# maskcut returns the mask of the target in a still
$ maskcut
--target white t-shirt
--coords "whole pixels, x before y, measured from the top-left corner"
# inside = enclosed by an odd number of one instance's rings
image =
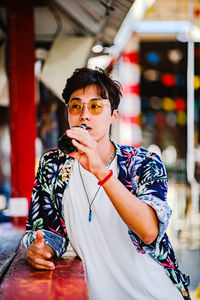
[[[128,233],[128,228],[119,215],[102,187],[100,189],[92,205],[92,221],[88,222],[89,208],[88,201],[83,186],[80,175],[77,161],[75,161],[73,170],[70,181],[65,191],[63,199],[64,209],[64,213],[69,240],[74,250],[82,260],[84,265],[89,292],[90,300],[184,300],[181,294],[165,273],[164,269],[147,254],[138,253],[133,245]],[[95,176],[80,166],[82,177],[85,184],[90,202],[91,202],[99,186],[97,184],[98,180]],[[115,158],[110,167],[116,176],[118,175],[117,164],[117,159]]]

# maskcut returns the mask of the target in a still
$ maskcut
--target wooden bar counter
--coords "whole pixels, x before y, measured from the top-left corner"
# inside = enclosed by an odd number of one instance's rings
[[[0,300],[24,300],[26,299],[31,300],[35,299],[42,300],[81,300],[88,300],[88,293],[84,270],[82,262],[79,258],[72,256],[65,256],[65,258],[53,259],[56,267],[53,271],[42,271],[33,269],[27,264],[26,255],[27,251],[20,245],[16,252],[13,256],[12,260],[1,278],[0,293]]]

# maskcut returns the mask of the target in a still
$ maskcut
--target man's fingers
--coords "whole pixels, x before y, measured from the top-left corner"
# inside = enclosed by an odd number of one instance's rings
[[[42,265],[36,265],[31,267],[33,267],[33,268],[41,270],[48,270],[49,271],[54,269],[55,267],[54,268],[50,268]]]
[[[38,247],[38,244],[34,244],[34,243],[29,247],[29,251],[28,252],[30,257],[33,256],[35,256],[36,255],[46,259],[48,259],[52,257],[52,254],[43,248]]]
[[[43,234],[42,230],[37,230],[36,234],[36,238],[35,242],[41,243],[45,242],[43,240]]]
[[[36,233],[36,238],[29,248],[27,254],[27,259],[29,264],[34,268],[44,270],[51,270],[55,269],[55,266],[53,262],[48,260],[54,256],[54,252],[52,248],[44,242],[43,237],[43,232],[40,230],[39,229]]]
[[[37,269],[50,270],[56,269],[55,268],[55,266],[53,262],[49,261],[46,260],[39,257],[33,257],[35,258],[27,257],[28,259],[29,264],[33,267]]]
[[[76,140],[82,144],[86,146],[88,146],[92,143],[94,142],[89,133],[88,134],[85,130],[81,129],[79,131],[79,128],[73,128],[69,130],[67,130],[67,136],[69,136],[71,138]]]
[[[74,139],[73,138],[72,143],[77,149],[83,153],[87,153],[85,152],[88,151],[88,147],[78,142],[78,141]],[[76,151],[75,154],[77,154]]]

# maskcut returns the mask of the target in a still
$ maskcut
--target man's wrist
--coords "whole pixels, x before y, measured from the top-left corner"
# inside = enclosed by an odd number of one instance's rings
[[[113,173],[113,171],[111,170],[109,170],[109,174],[102,179],[102,180],[98,182],[98,185],[102,186],[112,177]]]
[[[103,168],[99,168],[94,174],[100,182],[107,176],[108,176],[110,172],[109,171],[106,167],[101,167]]]

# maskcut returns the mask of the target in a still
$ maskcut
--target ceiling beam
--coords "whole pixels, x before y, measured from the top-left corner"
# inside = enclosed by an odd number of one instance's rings
[[[81,26],[90,33],[92,34],[96,34],[102,30],[103,19],[103,17],[101,21],[97,22],[92,16],[88,14],[88,12],[84,10],[82,6],[79,6],[77,2],[73,0],[64,1],[60,0],[56,0],[55,3],[58,9],[59,6],[60,11],[63,11],[64,16],[65,14],[70,15],[79,26]]]

